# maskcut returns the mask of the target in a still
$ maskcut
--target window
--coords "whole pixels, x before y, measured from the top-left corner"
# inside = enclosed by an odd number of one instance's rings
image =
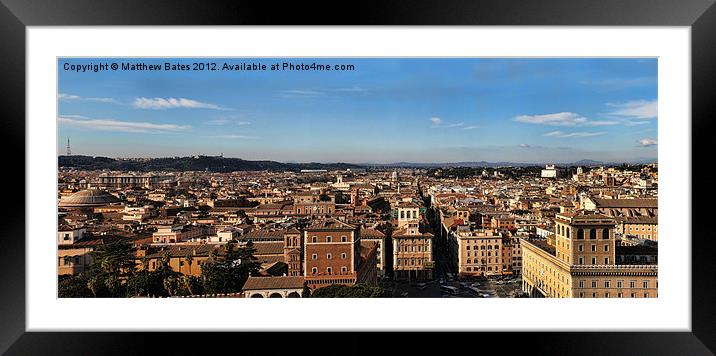
[[[630,281],[630,288],[635,288],[635,281]]]
[[[317,258],[317,254],[312,254],[312,260],[316,260]]]
[[[607,252],[609,251],[609,246],[610,245],[606,244],[604,246],[604,251]]]
[[[643,282],[643,288],[648,288],[648,281],[646,280],[644,281]]]
[[[607,265],[609,264],[609,259],[610,258],[606,257],[604,259],[604,264]]]
[[[583,229],[579,228],[581,229],[577,229],[577,239],[581,239],[580,240],[584,239],[584,234]]]
[[[341,236],[341,242],[347,242],[347,236]]]
[[[347,268],[345,267],[341,267],[341,271],[342,273],[346,273],[347,272]]]
[[[597,293],[592,293],[592,298],[597,298]]]
[[[604,283],[604,287],[606,288],[610,288],[610,281],[605,281]]]
[[[332,238],[331,236],[327,236],[326,238],[326,242],[330,243],[331,241],[332,243]]]
[[[584,282],[585,281],[581,280],[579,282],[579,288],[584,288]]]
[[[596,252],[596,245],[594,244],[591,245],[591,250],[592,252]]]
[[[327,274],[331,275],[332,273],[332,269],[331,267],[327,267],[327,268],[326,270]]]
[[[622,298],[623,297],[623,293],[619,292],[618,295],[619,298]]]
[[[617,288],[622,288],[623,286],[623,281],[619,280],[621,281],[617,281]]]
[[[596,239],[596,229],[590,229],[590,239]]]
[[[342,253],[341,256],[342,259],[346,259],[347,256],[346,253]]]
[[[582,248],[585,247],[581,244],[578,245],[578,250],[579,252],[583,252],[584,249]]]
[[[332,259],[332,254],[330,253],[327,254],[327,259],[330,259],[328,260]]]
[[[583,298],[584,297],[584,293],[582,292],[580,292],[579,295],[580,298]]]
[[[595,280],[593,280],[591,284],[592,289],[593,288],[597,288],[597,281]]]
[[[579,257],[579,265],[582,265],[583,263],[583,258],[581,257]]]
[[[605,298],[609,298],[610,296],[609,292],[605,292]]]
[[[312,269],[312,274],[315,274],[313,275],[317,274],[317,269],[318,268],[314,267]]]
[[[317,242],[317,237],[316,236],[312,236],[312,242],[315,243]]]
[[[592,257],[592,265],[596,265],[596,257]]]
[[[605,239],[609,239],[609,230],[608,228],[604,228],[602,234],[602,238]]]

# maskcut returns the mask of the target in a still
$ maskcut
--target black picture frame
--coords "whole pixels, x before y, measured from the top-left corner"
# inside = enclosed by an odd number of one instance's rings
[[[716,89],[716,7],[713,0],[561,0],[539,1],[496,0],[482,1],[369,1],[338,5],[332,2],[249,3],[241,1],[214,2],[183,0],[167,1],[29,0],[0,0],[0,78],[3,139],[7,157],[17,158],[17,163],[13,165],[6,190],[19,195],[3,204],[3,233],[0,237],[0,294],[0,351],[12,355],[41,354],[127,354],[140,353],[136,345],[161,341],[160,349],[167,353],[185,350],[187,342],[176,342],[187,336],[150,333],[45,333],[25,331],[25,222],[25,198],[16,187],[21,183],[27,191],[25,159],[20,159],[19,147],[25,148],[25,31],[27,26],[176,25],[443,25],[478,26],[486,25],[519,26],[687,26],[691,28],[692,82],[692,165],[708,162],[709,122],[716,117],[712,104]],[[692,332],[530,333],[499,335],[539,353],[600,354],[711,354],[716,351],[716,312],[712,300],[716,282],[711,273],[715,264],[711,254],[714,244],[703,222],[708,220],[709,209],[698,209],[694,200],[691,207],[682,207],[692,211],[692,232],[684,231],[683,240],[687,244],[691,233],[692,259]],[[224,344],[222,334],[202,333],[199,337],[201,347]],[[707,187],[708,174],[692,174],[692,187]],[[276,350],[297,347],[305,351],[316,348],[288,342],[275,345]],[[491,333],[467,336],[471,342],[499,337]],[[421,343],[399,346],[406,352],[421,350]]]

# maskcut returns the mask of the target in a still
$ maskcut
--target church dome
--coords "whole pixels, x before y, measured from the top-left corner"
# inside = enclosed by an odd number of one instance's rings
[[[97,189],[89,189],[85,190],[79,191],[69,196],[62,198],[59,203],[59,207],[88,207],[101,206],[121,202],[120,199],[104,191]]]

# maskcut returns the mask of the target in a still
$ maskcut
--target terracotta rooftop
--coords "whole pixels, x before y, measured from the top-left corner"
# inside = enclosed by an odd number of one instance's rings
[[[611,199],[593,198],[594,204],[599,208],[658,208],[658,199],[640,198],[642,199]]]

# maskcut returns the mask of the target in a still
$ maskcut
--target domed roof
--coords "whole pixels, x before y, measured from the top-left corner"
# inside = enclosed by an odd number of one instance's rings
[[[62,198],[59,203],[59,207],[89,207],[106,205],[120,202],[120,199],[104,191],[96,189],[89,189],[85,190],[79,191],[67,197]]]

